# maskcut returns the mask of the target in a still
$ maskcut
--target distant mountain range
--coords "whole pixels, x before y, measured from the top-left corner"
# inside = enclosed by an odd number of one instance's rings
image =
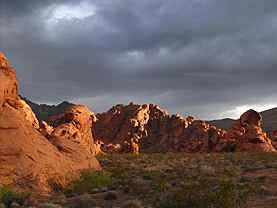
[[[57,105],[51,105],[41,104],[37,104],[29,100],[25,97],[23,97],[20,95],[19,95],[21,100],[24,100],[31,108],[39,121],[48,121],[50,117],[54,116],[59,115],[62,113],[65,113],[65,110],[73,104],[66,101],[64,101],[61,103]]]
[[[277,108],[273,108],[268,110],[260,112],[260,113],[262,117],[262,126],[261,126],[264,132],[266,132],[268,138],[273,132],[275,128],[276,130],[277,128]],[[228,118],[223,119],[217,120],[206,121],[207,124],[210,124],[210,126],[214,126],[218,129],[221,129],[227,131],[232,125],[236,123],[236,120]]]
[[[65,110],[73,104],[66,101],[64,101],[61,103],[57,105],[55,105],[37,104],[31,101],[24,97],[20,96],[20,99],[24,100],[32,109],[36,116],[39,121],[48,121],[49,118],[53,116],[60,115],[60,114],[65,112]],[[261,115],[263,119],[262,120],[262,128],[264,132],[266,132],[268,137],[271,135],[275,128],[276,130],[277,128],[277,108],[273,108],[268,110],[260,112]],[[224,119],[205,121],[205,122],[211,126],[215,126],[217,129],[221,129],[227,131],[232,125],[236,123],[236,120],[228,118],[224,118]]]

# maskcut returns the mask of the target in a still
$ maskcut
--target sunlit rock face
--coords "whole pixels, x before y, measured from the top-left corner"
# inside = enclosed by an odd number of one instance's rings
[[[1,52],[0,85],[0,186],[28,179],[28,187],[36,187],[36,194],[53,191],[53,184],[58,184],[62,187],[68,183],[68,178],[72,176],[78,176],[83,168],[92,168],[98,172],[102,169],[96,159],[90,151],[71,140],[61,138],[59,143],[55,145],[44,137],[39,128],[39,124],[34,113],[29,106],[23,101],[19,99],[17,88],[17,77],[14,75],[13,68],[8,67],[7,60]],[[86,107],[79,107],[70,111],[69,119],[72,124],[76,124],[76,129],[79,128],[83,132],[88,131],[91,135],[91,114]],[[45,136],[49,135],[53,129],[47,128],[46,123],[44,123]],[[79,115],[75,116],[76,112]]]
[[[129,105],[118,105],[113,107],[105,113],[99,114],[96,115],[97,119],[92,126],[92,130],[95,141],[101,145],[101,151],[105,153],[130,153],[134,154],[141,153],[170,153],[183,152],[187,153],[206,152],[214,152],[217,144],[223,142],[225,131],[211,127],[202,120],[195,120],[193,116],[188,116],[188,118],[184,118],[178,114],[169,116],[167,112],[160,109],[158,105],[152,104],[139,105],[131,102]],[[220,151],[222,148],[217,147],[216,151]]]
[[[97,145],[95,146],[91,131],[93,114],[86,106],[82,105],[72,105],[65,111],[64,118],[64,122],[57,126],[49,136],[49,140],[53,143],[58,144],[60,145],[62,140],[69,140],[81,146],[93,155],[97,154],[99,152],[96,147]]]
[[[202,120],[195,120],[193,116],[189,116],[186,119],[179,115],[168,115],[166,111],[161,110],[158,105],[151,104],[139,105],[130,102],[130,105],[118,105],[113,107],[105,113],[95,115],[97,119],[92,126],[92,130],[94,137],[96,143],[101,145],[101,151],[105,153],[131,153],[135,154],[142,153],[171,153],[182,152],[186,153],[235,152],[266,151],[271,152],[276,152],[275,143],[268,138],[261,128],[262,116],[254,110],[250,110],[241,115],[236,124],[229,128],[227,133],[223,130],[208,125]]]
[[[3,54],[4,53],[0,52],[0,112],[5,101],[6,99],[17,100],[19,100],[18,91],[18,82],[17,78],[14,73],[14,69],[10,67],[8,67],[8,62],[6,58]]]
[[[8,67],[8,63],[7,59],[1,51],[0,53],[0,68]]]

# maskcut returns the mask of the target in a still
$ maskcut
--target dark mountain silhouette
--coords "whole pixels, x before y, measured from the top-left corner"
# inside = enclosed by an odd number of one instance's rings
[[[23,97],[20,95],[19,95],[21,100],[24,100],[31,108],[39,121],[48,121],[50,117],[58,115],[65,112],[65,110],[73,104],[66,101],[64,101],[61,103],[57,105],[51,105],[41,104],[37,104],[29,100],[25,97]]]

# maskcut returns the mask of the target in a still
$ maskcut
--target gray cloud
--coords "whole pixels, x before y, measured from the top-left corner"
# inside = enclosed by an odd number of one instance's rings
[[[276,106],[276,73],[277,61],[275,57],[277,47],[277,5],[276,1],[247,0],[243,1],[232,0],[222,1],[217,0],[207,1],[198,0],[188,1],[175,0],[171,1],[154,0],[150,1],[94,1],[90,0],[76,1],[47,0],[41,1],[21,0],[2,0],[1,11],[1,50],[8,59],[10,66],[14,67],[19,80],[19,93],[36,102],[57,103],[64,100],[86,104],[93,112],[101,112],[118,103],[128,104],[132,101],[139,103],[154,103],[170,113],[178,113],[185,117],[190,114],[202,119],[210,119],[230,116],[235,118],[249,107],[261,110]]]

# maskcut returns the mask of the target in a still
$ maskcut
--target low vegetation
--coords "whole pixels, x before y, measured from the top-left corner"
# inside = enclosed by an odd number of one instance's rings
[[[30,199],[33,193],[29,191],[23,190],[18,190],[18,188],[15,188],[10,185],[6,185],[8,186],[1,187],[0,190],[0,204],[4,204],[6,207],[10,207],[12,203],[15,203],[21,206]]]
[[[135,155],[128,154],[124,155],[113,154],[109,155],[96,155],[103,169],[103,172],[95,172],[91,169],[84,169],[80,178],[72,179],[64,192],[63,198],[39,204],[35,207],[65,207],[71,205],[70,207],[103,207],[108,203],[112,204],[121,200],[122,194],[130,196],[130,200],[126,199],[121,201],[120,207],[158,207],[162,208],[193,207],[255,207],[256,202],[262,201],[266,204],[268,200],[277,200],[277,153],[272,153],[261,152],[259,153],[242,153],[202,154],[186,154],[182,153],[174,154],[157,154],[149,155],[145,154]],[[9,207],[13,201],[21,205],[29,199],[31,195],[29,192],[20,191],[9,186],[1,187],[1,203]],[[93,197],[93,194],[102,194],[101,197]],[[77,201],[75,206],[69,200]],[[276,202],[272,207],[277,206]]]
[[[277,198],[277,179],[276,175],[277,169],[277,153],[259,152],[261,153],[236,153],[208,154],[186,154],[182,153],[174,154],[158,154],[148,155],[144,154],[136,155],[121,155],[113,154],[105,156],[99,154],[97,158],[105,171],[110,174],[117,184],[118,188],[122,189],[124,193],[131,193],[137,196],[147,204],[156,207],[236,207],[245,206],[250,202],[254,200]]]
[[[81,171],[82,175],[81,178],[74,180],[70,183],[65,191],[65,195],[67,196],[70,194],[75,193],[73,194],[79,195],[87,193],[93,193],[93,192],[96,188],[103,187],[109,187],[113,184],[112,181],[111,175],[104,171],[102,172],[94,172],[93,169],[85,169]]]

